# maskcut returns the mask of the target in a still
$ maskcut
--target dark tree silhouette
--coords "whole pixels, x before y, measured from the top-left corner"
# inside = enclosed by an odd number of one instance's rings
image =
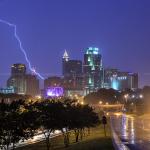
[[[84,101],[89,104],[98,104],[99,102],[100,101],[112,103],[112,104],[117,102],[119,100],[120,94],[119,92],[113,89],[107,89],[101,88],[103,89],[100,89],[96,92],[91,93],[86,96],[85,95]]]
[[[49,150],[51,145],[50,138],[51,134],[58,128],[59,120],[61,120],[61,115],[60,111],[61,111],[63,107],[62,108],[62,103],[58,101],[57,102],[54,100],[45,100],[41,102],[36,104],[36,107],[38,111],[39,119],[40,129],[44,135],[46,141],[47,149],[48,150]]]
[[[16,101],[13,101],[13,102],[9,104],[5,103],[0,103],[0,140],[0,144],[1,148],[3,148],[7,150],[11,148],[10,147],[11,145],[12,149],[15,149],[15,144],[19,142],[21,140],[27,139],[32,137],[34,134],[31,123],[31,121],[29,121],[31,117],[31,113],[30,115],[28,111],[23,111],[24,109],[25,104],[24,101],[20,100]]]
[[[51,146],[51,135],[55,130],[59,130],[62,131],[62,135],[64,136],[64,143],[66,147],[69,146],[69,142],[70,132],[74,130],[76,141],[77,143],[79,139],[79,134],[82,141],[84,129],[87,128],[93,127],[99,123],[99,120],[97,115],[92,108],[87,105],[81,105],[76,102],[76,101],[68,99],[63,99],[63,101],[55,100],[43,100],[39,102],[31,103],[26,103],[22,100],[14,101],[11,103],[7,103],[1,102],[0,105],[0,144],[1,148],[10,149],[11,145],[13,149],[15,148],[15,144],[22,140],[28,139],[33,137],[36,133],[36,132],[40,130],[44,134],[47,148],[47,150],[49,150]]]

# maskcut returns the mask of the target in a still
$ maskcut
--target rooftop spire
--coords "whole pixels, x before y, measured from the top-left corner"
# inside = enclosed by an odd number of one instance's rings
[[[64,58],[67,62],[69,60],[69,56],[66,50],[65,51],[63,55],[63,60]]]

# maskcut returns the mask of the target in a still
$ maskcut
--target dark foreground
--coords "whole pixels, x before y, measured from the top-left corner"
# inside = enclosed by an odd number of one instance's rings
[[[67,148],[64,147],[63,141],[63,137],[61,136],[57,137],[52,139],[52,144],[51,149],[56,150],[114,150],[110,133],[110,130],[107,126],[107,137],[105,137],[102,124],[100,126],[91,129],[90,135],[86,134],[82,141],[81,140],[77,143],[75,143],[75,138],[73,134],[71,134],[70,139],[70,146]],[[46,145],[44,141],[42,142],[41,142],[27,146],[20,148],[16,149],[19,150],[46,150]]]

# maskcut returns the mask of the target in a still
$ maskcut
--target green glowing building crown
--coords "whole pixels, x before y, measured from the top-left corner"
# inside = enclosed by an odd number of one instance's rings
[[[86,54],[99,54],[99,48],[95,47],[90,47],[86,49]]]

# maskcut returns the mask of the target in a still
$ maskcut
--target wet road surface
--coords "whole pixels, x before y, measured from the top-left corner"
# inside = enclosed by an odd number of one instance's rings
[[[119,137],[124,144],[131,150],[150,150],[150,117],[141,118],[139,117],[134,117],[130,115],[126,115],[124,114],[118,115],[119,114],[111,116],[111,121],[112,127]]]

